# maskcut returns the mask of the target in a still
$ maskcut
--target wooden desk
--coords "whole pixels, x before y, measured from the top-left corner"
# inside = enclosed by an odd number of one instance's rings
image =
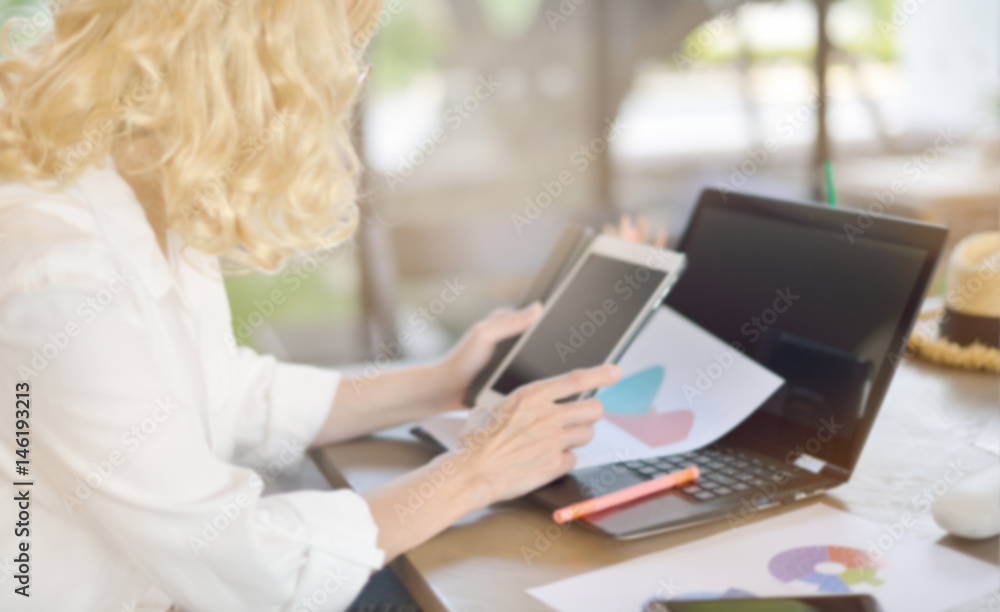
[[[906,511],[917,516],[913,532],[1000,566],[997,538],[979,542],[957,540],[936,526],[928,512],[917,512],[912,501],[914,496],[943,477],[951,462],[960,461],[974,470],[998,461],[997,457],[972,445],[990,416],[998,412],[999,379],[992,375],[951,370],[920,362],[901,364],[851,482],[817,499],[880,523],[895,523]],[[528,564],[521,547],[536,547],[537,535],[552,523],[546,512],[528,500],[499,504],[469,516],[450,529],[394,561],[392,567],[425,611],[544,610],[548,608],[527,594],[526,589],[681,544],[729,529],[724,521],[634,541],[620,542],[573,525]],[[429,460],[435,452],[410,437],[406,428],[397,428],[370,438],[326,447],[315,452],[313,457],[333,487],[350,486],[359,491],[374,487]],[[983,595],[956,610],[993,610],[1000,606],[1000,595],[995,595],[994,607],[985,607],[991,596]],[[794,505],[759,513],[758,518],[774,516],[802,506]]]

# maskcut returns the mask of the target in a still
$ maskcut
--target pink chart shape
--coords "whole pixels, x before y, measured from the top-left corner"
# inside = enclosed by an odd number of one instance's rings
[[[694,422],[694,413],[685,409],[662,413],[655,413],[653,407],[650,413],[643,415],[628,415],[607,413],[605,418],[648,446],[653,447],[664,446],[682,441],[688,437]]]
[[[657,412],[653,402],[666,376],[666,371],[662,366],[654,365],[624,378],[614,385],[601,390],[596,396],[603,402],[608,420],[623,430],[650,447],[658,447],[676,443],[687,438],[693,426],[694,414],[689,410],[684,409],[661,413]]]

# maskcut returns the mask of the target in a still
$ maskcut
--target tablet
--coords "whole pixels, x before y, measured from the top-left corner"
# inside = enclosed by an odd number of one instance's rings
[[[477,405],[496,405],[512,392],[525,384],[563,374],[579,368],[587,368],[617,361],[647,318],[661,302],[682,271],[686,260],[682,254],[610,236],[599,236],[591,242],[546,303],[542,315],[521,337],[489,379],[475,400]]]

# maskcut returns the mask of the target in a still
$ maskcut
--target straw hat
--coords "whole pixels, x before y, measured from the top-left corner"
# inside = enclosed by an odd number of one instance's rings
[[[981,369],[1000,373],[1000,232],[993,231],[970,235],[957,244],[949,260],[944,308],[925,313],[909,340],[909,349],[929,360],[948,365],[970,369]]]

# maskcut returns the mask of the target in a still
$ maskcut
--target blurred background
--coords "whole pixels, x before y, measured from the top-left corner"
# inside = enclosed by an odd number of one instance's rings
[[[824,200],[822,161],[832,160],[840,206],[862,208],[892,195],[891,213],[950,225],[952,243],[975,230],[996,229],[1000,215],[1000,3],[992,0],[386,0],[368,53],[373,69],[358,109],[357,142],[365,161],[361,229],[353,242],[327,252],[302,256],[278,273],[235,276],[228,279],[237,340],[286,359],[336,366],[438,355],[473,322],[499,306],[514,305],[568,220],[600,226],[624,213],[644,214],[676,241],[701,188],[712,187],[804,200]],[[45,27],[45,3],[0,0],[3,19],[20,14]]]

